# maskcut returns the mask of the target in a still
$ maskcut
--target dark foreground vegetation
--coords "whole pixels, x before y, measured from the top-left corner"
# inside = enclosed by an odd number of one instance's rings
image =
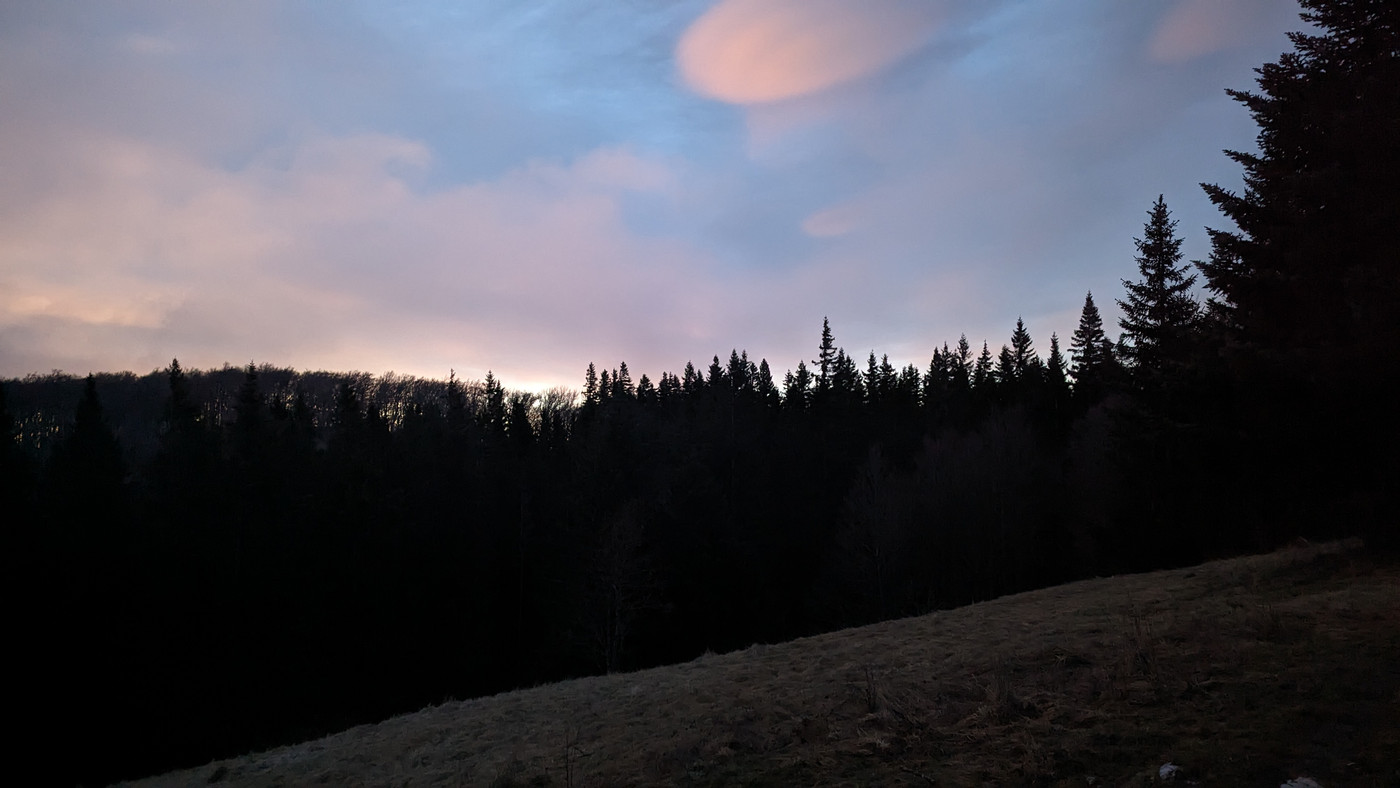
[[[149,375],[33,376],[1,386],[2,477],[23,680],[43,699],[32,712],[35,758],[57,765],[57,781],[105,782],[313,736],[434,703],[595,672],[629,669],[956,605],[1091,575],[1178,565],[1308,537],[1362,534],[1374,548],[1396,546],[1397,392],[1400,127],[1400,6],[1361,0],[1304,2],[1317,34],[1294,36],[1296,51],[1260,69],[1260,94],[1236,94],[1261,125],[1258,154],[1229,153],[1246,171],[1243,195],[1205,186],[1235,230],[1213,231],[1211,259],[1194,264],[1212,296],[1201,305],[1165,201],[1150,206],[1133,276],[1123,282],[1121,338],[1109,340],[1091,295],[1066,353],[1053,335],[1043,359],[1021,321],[999,353],[963,340],[935,349],[927,366],[897,368],[871,352],[863,364],[839,347],[829,325],[813,341],[817,356],[782,376],[739,352],[656,379],[589,365],[581,395],[508,393],[490,374],[483,383],[294,372],[268,366],[186,373],[177,363]]]
[[[202,786],[348,785],[480,786],[494,788],[618,788],[622,786],[1043,786],[1050,788],[1159,785],[1162,766],[1176,767],[1175,784],[1276,787],[1306,776],[1322,786],[1389,787],[1400,781],[1400,664],[1400,563],[1331,542],[1174,570],[1084,581],[921,616],[717,655],[651,670],[584,678],[426,709],[317,740],[139,781],[142,788]]]

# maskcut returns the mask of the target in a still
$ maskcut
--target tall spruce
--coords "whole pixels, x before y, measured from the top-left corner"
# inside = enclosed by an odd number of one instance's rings
[[[1259,128],[1257,153],[1225,151],[1244,171],[1244,191],[1238,194],[1214,184],[1201,186],[1236,229],[1212,231],[1210,260],[1198,264],[1213,295],[1212,312],[1239,400],[1245,402],[1243,431],[1256,437],[1255,456],[1242,465],[1259,469],[1249,486],[1270,489],[1268,520],[1302,520],[1305,507],[1315,507],[1315,522],[1347,523],[1345,529],[1366,531],[1369,543],[1400,547],[1400,501],[1391,491],[1400,472],[1400,418],[1393,404],[1400,377],[1400,255],[1400,50],[1400,3],[1383,0],[1302,0],[1302,18],[1314,29],[1289,35],[1295,49],[1257,69],[1258,92],[1227,91],[1249,111]]]
[[[1093,299],[1091,291],[1086,296],[1078,325],[1071,338],[1070,353],[1072,361],[1070,372],[1074,380],[1076,400],[1094,401],[1102,394],[1113,363],[1113,345],[1104,332],[1101,315]]]
[[[1351,370],[1366,368],[1395,379],[1400,345],[1400,326],[1395,306],[1400,300],[1400,271],[1396,251],[1400,246],[1400,53],[1400,4],[1375,0],[1302,0],[1303,16],[1316,30],[1289,34],[1295,50],[1257,69],[1259,93],[1229,89],[1228,94],[1246,107],[1258,125],[1258,153],[1225,151],[1244,171],[1245,190],[1240,195],[1212,183],[1201,186],[1237,230],[1211,230],[1211,259],[1198,264],[1227,321],[1260,362],[1293,368],[1316,380],[1354,380]]]
[[[824,317],[818,358],[813,362],[817,368],[817,374],[815,384],[818,391],[824,393],[830,386],[837,360],[837,352],[828,318]]]
[[[1178,365],[1189,351],[1190,335],[1199,309],[1189,292],[1197,279],[1182,262],[1181,240],[1175,233],[1177,222],[1173,219],[1162,195],[1151,207],[1142,239],[1134,239],[1138,252],[1136,259],[1141,279],[1135,282],[1123,280],[1127,296],[1118,303],[1124,314],[1120,322],[1127,359],[1140,386],[1157,386],[1171,367]]]

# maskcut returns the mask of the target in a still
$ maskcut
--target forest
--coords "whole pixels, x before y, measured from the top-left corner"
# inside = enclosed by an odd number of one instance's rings
[[[594,673],[629,670],[943,608],[1086,577],[1182,565],[1305,539],[1361,535],[1374,550],[1397,547],[1397,373],[1400,224],[1400,10],[1391,2],[1315,0],[1303,3],[1312,32],[1292,34],[1295,50],[1259,69],[1258,92],[1231,92],[1259,124],[1258,151],[1225,153],[1244,170],[1243,192],[1202,185],[1231,228],[1212,230],[1209,260],[1184,261],[1179,230],[1163,197],[1148,206],[1117,294],[1123,317],[1114,338],[1089,293],[1072,337],[1038,337],[1019,319],[1002,344],[949,338],[920,366],[846,352],[836,327],[813,314],[812,357],[777,371],[739,348],[652,378],[611,360],[586,364],[579,391],[515,392],[489,374],[484,381],[295,371],[270,365],[92,375],[36,374],[0,383],[0,464],[22,686],[40,699],[23,712],[58,781],[98,784],[309,738],[437,703]]]

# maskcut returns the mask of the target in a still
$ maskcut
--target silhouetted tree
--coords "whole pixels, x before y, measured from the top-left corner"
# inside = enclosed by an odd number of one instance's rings
[[[825,393],[831,382],[832,375],[834,374],[837,357],[833,334],[830,328],[829,319],[824,317],[818,357],[813,363],[817,369],[815,385],[819,396]]]
[[[1078,325],[1071,339],[1072,375],[1074,379],[1076,399],[1088,403],[1096,402],[1102,395],[1110,377],[1113,364],[1113,345],[1104,332],[1102,318],[1090,292],[1086,296]]]
[[[812,377],[804,361],[799,361],[796,373],[788,372],[785,377],[784,392],[784,404],[787,408],[797,410],[805,410],[810,403],[812,384]]]
[[[1158,388],[1169,373],[1176,372],[1190,351],[1190,336],[1199,308],[1189,292],[1196,279],[1181,262],[1181,239],[1175,235],[1176,221],[1172,220],[1164,198],[1160,195],[1150,211],[1143,238],[1134,240],[1139,253],[1136,259],[1142,280],[1135,282],[1123,280],[1127,298],[1117,301],[1125,316],[1120,320],[1129,365],[1139,388]]]
[[[1396,227],[1400,227],[1400,89],[1400,5],[1373,0],[1302,0],[1303,18],[1314,30],[1289,34],[1295,50],[1257,69],[1258,92],[1228,91],[1258,123],[1258,153],[1226,151],[1244,170],[1243,194],[1203,183],[1206,193],[1237,229],[1211,231],[1211,258],[1198,264],[1213,295],[1212,323],[1234,379],[1244,435],[1252,437],[1258,476],[1240,484],[1271,489],[1276,523],[1315,505],[1319,521],[1385,523],[1372,530],[1371,540],[1400,545],[1396,496],[1385,491],[1400,472],[1394,445],[1400,438],[1400,420],[1392,403],[1400,377],[1400,326],[1395,314],[1400,292]]]

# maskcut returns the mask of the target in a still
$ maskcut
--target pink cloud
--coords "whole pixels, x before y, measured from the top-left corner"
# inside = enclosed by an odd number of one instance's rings
[[[1148,43],[1148,54],[1153,61],[1164,63],[1181,63],[1248,43],[1263,32],[1271,33],[1277,26],[1270,21],[1282,13],[1290,14],[1296,10],[1296,3],[1289,0],[1179,0],[1159,22]]]
[[[874,74],[919,49],[928,41],[937,25],[939,4],[906,0],[867,0],[857,3],[834,0],[723,0],[690,26],[679,42],[676,54],[685,83],[701,94],[736,104],[756,104],[806,95]]]
[[[7,376],[46,368],[150,370],[176,356],[191,367],[255,360],[313,368],[389,370],[442,377],[451,368],[468,377],[482,377],[489,368],[512,386],[542,387],[574,383],[589,359],[613,366],[623,360],[653,375],[720,348],[716,328],[731,325],[725,315],[750,310],[756,302],[725,295],[711,260],[682,240],[637,235],[626,223],[621,202],[631,193],[683,211],[686,194],[672,162],[617,148],[600,148],[571,162],[535,161],[494,179],[437,190],[414,189],[414,171],[431,165],[428,149],[415,141],[384,135],[316,136],[234,172],[143,143],[107,137],[58,138],[44,153],[63,162],[70,179],[0,218],[0,346]]]

